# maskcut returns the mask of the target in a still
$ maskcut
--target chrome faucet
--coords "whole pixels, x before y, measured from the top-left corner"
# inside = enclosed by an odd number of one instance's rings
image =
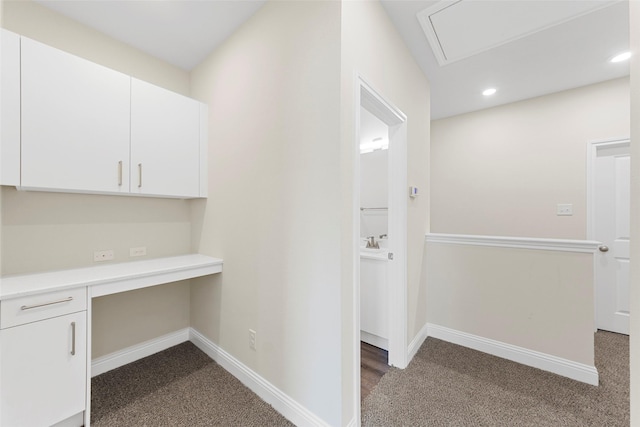
[[[379,249],[379,243],[375,241],[375,236],[369,236],[368,238],[367,236],[367,241],[366,248],[370,248]]]

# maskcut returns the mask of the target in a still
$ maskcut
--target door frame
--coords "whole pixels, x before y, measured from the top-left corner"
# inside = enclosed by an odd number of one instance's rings
[[[621,138],[589,141],[587,144],[586,187],[586,203],[587,213],[586,217],[587,231],[587,240],[595,240],[595,199],[594,195],[595,189],[594,177],[595,165],[598,149],[605,148],[612,148],[628,146],[630,148],[630,137],[623,137]],[[598,330],[597,318],[598,300],[598,287],[596,270],[597,264],[595,257],[598,253],[594,253],[593,272],[594,281],[593,285],[594,305],[593,309],[594,317],[594,331]]]
[[[389,287],[388,299],[389,317],[389,365],[404,369],[408,362],[407,333],[407,206],[408,189],[407,168],[407,118],[405,114],[386,99],[357,73],[355,79],[355,137],[353,143],[353,198],[352,215],[354,227],[352,239],[353,243],[353,306],[355,334],[353,367],[355,380],[354,399],[356,407],[357,425],[360,425],[360,178],[360,108],[364,107],[389,126],[388,179],[389,204],[388,209],[388,234],[389,252],[393,254],[393,260],[389,261],[387,281],[398,285]]]

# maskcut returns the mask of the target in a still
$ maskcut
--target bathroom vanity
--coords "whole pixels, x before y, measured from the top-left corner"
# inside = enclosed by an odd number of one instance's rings
[[[389,324],[388,310],[388,252],[385,241],[382,247],[376,249],[361,247],[360,252],[360,308],[361,316],[360,328],[362,341],[388,351]]]

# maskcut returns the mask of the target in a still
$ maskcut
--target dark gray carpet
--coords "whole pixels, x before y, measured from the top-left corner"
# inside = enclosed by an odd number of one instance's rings
[[[170,427],[196,426],[292,426],[286,419],[191,343],[187,342],[96,377],[92,378],[91,425],[95,427],[136,426]]]
[[[391,368],[362,404],[362,425],[379,427],[414,426],[629,426],[629,341],[627,336],[599,331],[596,335],[596,363],[600,376],[600,387],[595,387],[432,338],[427,339],[406,370]],[[186,343],[96,377],[92,379],[92,425],[96,427],[129,426],[291,426],[289,422],[191,343]]]
[[[596,335],[596,364],[600,378],[600,387],[592,386],[432,338],[428,338],[405,371],[393,368],[384,376],[362,404],[362,426],[537,426],[629,426],[629,336],[599,331]]]

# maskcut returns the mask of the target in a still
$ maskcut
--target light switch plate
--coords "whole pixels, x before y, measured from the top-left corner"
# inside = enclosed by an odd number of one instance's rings
[[[135,257],[142,256],[146,255],[146,247],[136,247],[134,248],[130,248],[130,257]]]
[[[557,216],[572,216],[573,214],[573,208],[572,204],[557,204]]]

